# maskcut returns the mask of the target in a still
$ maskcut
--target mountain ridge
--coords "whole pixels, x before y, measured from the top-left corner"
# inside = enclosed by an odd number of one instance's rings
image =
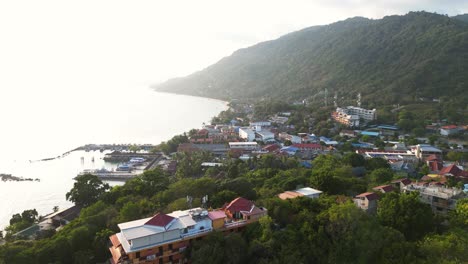
[[[463,95],[457,102],[462,104],[467,98],[463,94],[468,84],[468,77],[465,73],[468,68],[468,24],[459,19],[426,12],[411,12],[406,15],[400,16],[394,15],[375,20],[361,17],[355,17],[327,25],[310,27],[284,35],[276,39],[259,43],[250,47],[241,49],[202,70],[185,77],[168,80],[155,88],[160,91],[179,93],[229,100],[235,98],[240,99],[255,98],[279,98],[287,100],[304,99],[317,100],[326,88],[330,94],[336,92],[347,98],[354,97],[358,93],[362,93],[363,97],[374,104],[389,103],[411,102],[420,97],[436,98]],[[384,97],[376,93],[385,93]]]

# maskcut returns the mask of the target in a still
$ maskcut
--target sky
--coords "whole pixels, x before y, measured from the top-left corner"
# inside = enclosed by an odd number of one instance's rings
[[[276,38],[284,34],[310,26],[326,24],[356,16],[372,18],[381,18],[386,15],[399,14],[420,10],[452,15],[468,13],[468,1],[404,0],[341,0],[277,1],[273,0],[247,1],[243,0],[231,1],[210,0],[206,1],[148,1],[90,0],[73,1],[25,0],[6,1],[0,0],[0,70],[2,77],[0,89],[12,88],[35,90],[30,87],[46,82],[56,93],[64,93],[60,87],[65,83],[78,83],[84,79],[105,83],[114,81],[147,84],[163,81],[169,78],[186,75],[206,67],[238,49],[263,41]]]

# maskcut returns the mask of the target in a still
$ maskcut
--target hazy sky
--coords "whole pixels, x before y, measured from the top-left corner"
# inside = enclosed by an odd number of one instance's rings
[[[0,1],[0,66],[3,90],[6,83],[28,84],[53,81],[58,83],[78,81],[83,78],[100,80],[117,79],[124,81],[148,83],[186,74],[205,67],[230,54],[236,49],[277,37],[283,34],[309,26],[329,23],[355,16],[378,18],[392,14],[404,14],[412,10],[423,10],[452,15],[468,12],[468,1],[402,0],[383,1],[377,0],[259,1],[202,1],[126,1],[106,0],[78,1],[16,0],[12,1]]]

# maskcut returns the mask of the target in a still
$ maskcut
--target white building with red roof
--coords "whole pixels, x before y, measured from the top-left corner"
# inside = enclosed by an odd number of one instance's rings
[[[258,221],[258,218],[267,214],[267,210],[261,207],[257,207],[252,201],[239,197],[231,202],[224,208],[211,211],[201,208],[194,208],[187,210],[183,210],[175,211],[169,214],[159,213],[151,217],[118,224],[120,232],[110,237],[112,245],[109,249],[112,255],[110,263],[172,263],[182,261],[184,257],[182,253],[192,240],[202,238],[214,230],[225,232],[238,231],[249,223]]]
[[[360,208],[369,213],[375,213],[377,209],[377,201],[380,197],[378,195],[372,192],[367,192],[358,195],[353,198],[354,203]]]

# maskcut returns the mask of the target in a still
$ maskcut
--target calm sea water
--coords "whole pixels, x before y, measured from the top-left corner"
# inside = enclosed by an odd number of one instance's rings
[[[64,209],[72,204],[65,199],[65,194],[73,187],[73,179],[81,170],[116,166],[111,164],[104,164],[102,152],[74,152],[64,158],[41,162],[29,162],[34,160],[56,156],[82,145],[90,143],[142,143],[156,144],[192,128],[197,128],[226,108],[226,103],[211,99],[155,92],[143,86],[129,89],[117,89],[100,93],[89,89],[81,93],[77,91],[59,94],[22,94],[18,92],[0,97],[0,119],[2,123],[0,129],[0,172],[28,178],[39,178],[41,182],[0,182],[0,231],[6,226],[12,214],[21,212],[26,209],[36,208],[41,216],[51,212],[54,205]]]

